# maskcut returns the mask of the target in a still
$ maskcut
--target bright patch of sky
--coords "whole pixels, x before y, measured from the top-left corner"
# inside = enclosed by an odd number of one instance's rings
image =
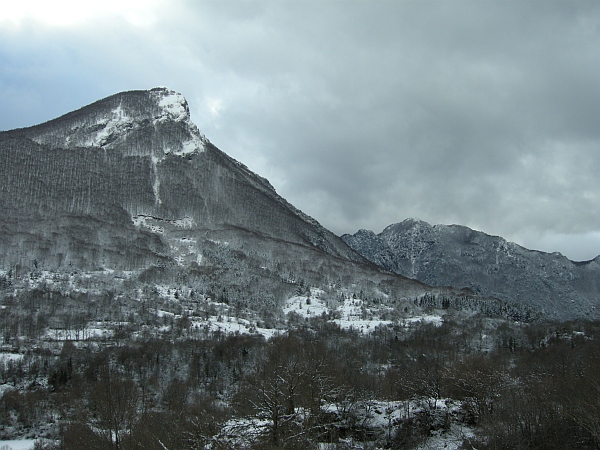
[[[156,18],[152,8],[160,2],[153,0],[104,0],[100,2],[73,0],[21,0],[17,2],[5,2],[0,9],[0,22],[9,21],[16,25],[25,20],[31,19],[46,24],[59,27],[64,26],[72,26],[101,15],[120,15],[133,25],[140,26],[150,26],[155,22]]]

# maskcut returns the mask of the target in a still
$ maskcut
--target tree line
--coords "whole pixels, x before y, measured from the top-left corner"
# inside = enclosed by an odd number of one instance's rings
[[[317,443],[328,443],[333,448],[346,448],[351,440],[368,448],[410,448],[426,440],[433,432],[446,433],[455,423],[472,428],[476,434],[468,439],[478,449],[600,448],[600,324],[591,322],[521,324],[474,316],[467,321],[449,319],[440,326],[421,324],[408,331],[399,327],[380,327],[370,335],[344,330],[319,318],[307,320],[288,333],[268,340],[260,336],[218,334],[206,339],[145,339],[131,335],[114,342],[65,341],[59,353],[33,347],[18,357],[0,364],[0,383],[6,386],[0,399],[1,438],[20,436],[52,438],[38,443],[37,448],[73,449],[256,448],[317,448]],[[374,425],[373,417],[386,418],[386,423]]]

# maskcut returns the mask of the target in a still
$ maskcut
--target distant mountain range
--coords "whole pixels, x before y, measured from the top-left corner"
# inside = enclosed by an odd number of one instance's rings
[[[138,296],[142,286],[161,284],[175,287],[183,285],[208,297],[272,314],[292,295],[309,293],[311,287],[319,288],[330,301],[357,294],[367,302],[410,313],[411,308],[467,308],[489,314],[528,319],[542,315],[553,318],[598,317],[595,307],[599,302],[599,260],[576,264],[557,254],[532,252],[498,238],[457,226],[432,226],[413,219],[387,228],[379,235],[362,230],[352,236],[338,237],[279,196],[269,182],[216,148],[191,121],[188,105],[183,95],[165,88],[118,93],[38,126],[0,132],[0,288],[11,285],[11,278],[38,280],[40,273],[70,274],[84,272],[92,289],[113,289],[106,285],[106,276],[119,277],[118,285]]]
[[[126,271],[139,282],[187,283],[199,290],[247,305],[276,305],[300,286],[345,288],[395,299],[416,297],[426,292],[442,292],[401,276],[386,273],[348,247],[342,240],[278,195],[270,183],[212,145],[190,120],[188,104],[183,96],[166,88],[119,93],[40,125],[0,133],[0,273],[22,276],[41,271],[106,273],[112,271]]]
[[[559,253],[546,253],[527,249],[497,236],[493,236],[458,225],[431,225],[418,219],[408,219],[403,222],[391,225],[378,234],[367,230],[360,230],[353,235],[345,235],[341,238],[355,250],[366,258],[387,270],[418,280],[429,285],[440,286],[450,285],[459,288],[467,288],[477,294],[531,306],[547,317],[555,319],[566,319],[576,317],[598,318],[600,305],[600,257],[584,262],[574,262]]]

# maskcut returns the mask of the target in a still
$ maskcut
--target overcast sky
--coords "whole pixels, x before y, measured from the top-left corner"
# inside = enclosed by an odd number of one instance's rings
[[[532,249],[559,251],[574,260],[588,260],[600,254],[600,1],[585,1],[400,1],[304,1],[292,0],[254,1],[104,0],[100,2],[19,0],[0,7],[0,130],[35,125],[119,91],[166,86],[184,94],[190,105],[193,120],[213,144],[269,180],[281,195],[337,234],[352,233],[363,227],[378,233],[386,226],[413,216],[434,224],[460,224],[504,237]]]

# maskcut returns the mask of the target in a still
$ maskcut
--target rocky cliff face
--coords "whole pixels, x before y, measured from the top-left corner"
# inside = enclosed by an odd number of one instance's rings
[[[390,226],[377,235],[371,231],[361,230],[353,235],[345,235],[341,238],[363,256],[386,269],[434,286],[449,285],[459,288],[467,288],[478,294],[534,307],[548,317],[559,319],[581,317],[600,318],[600,257],[588,262],[574,262],[558,253],[547,253],[529,250],[497,236],[493,236],[458,225],[430,225],[423,221],[410,219]]]

